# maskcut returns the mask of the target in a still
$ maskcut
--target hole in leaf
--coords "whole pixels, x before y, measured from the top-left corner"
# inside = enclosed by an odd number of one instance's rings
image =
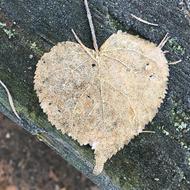
[[[151,78],[156,74],[154,73],[150,75],[149,78]]]

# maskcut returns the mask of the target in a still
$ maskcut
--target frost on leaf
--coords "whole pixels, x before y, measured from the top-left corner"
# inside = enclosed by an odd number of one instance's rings
[[[48,116],[49,121],[64,133],[66,133],[82,145],[90,144],[95,151],[95,156],[96,164],[94,169],[94,173],[99,174],[103,169],[104,163],[115,154],[135,136],[138,135],[153,118],[157,112],[159,107],[162,102],[166,92],[169,72],[167,61],[161,49],[154,44],[150,42],[129,34],[118,32],[107,39],[98,52],[87,48],[88,54],[80,44],[71,42],[63,42],[53,47],[49,53],[44,54],[38,63],[35,75],[35,88],[43,109]]]

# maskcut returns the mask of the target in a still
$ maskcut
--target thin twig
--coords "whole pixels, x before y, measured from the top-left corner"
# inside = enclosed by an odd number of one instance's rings
[[[170,38],[169,33],[167,33],[162,40],[158,46],[160,49],[163,48],[163,47],[167,42],[169,39]]]
[[[133,14],[131,14],[132,17],[143,23],[154,26],[158,26],[158,24],[149,22],[138,17]]]
[[[96,58],[92,55],[86,47],[82,42],[73,29],[71,29],[72,32],[74,36],[77,41],[85,51],[95,62],[97,62]]]
[[[13,112],[19,120],[21,119],[16,110],[14,105],[12,97],[8,89],[4,83],[0,80],[0,83],[5,90],[8,96],[9,103]]]
[[[88,19],[91,32],[93,43],[94,48],[97,53],[99,51],[98,48],[96,36],[94,27],[91,14],[88,4],[88,1],[86,0],[84,0],[85,8],[86,8],[87,16]]]

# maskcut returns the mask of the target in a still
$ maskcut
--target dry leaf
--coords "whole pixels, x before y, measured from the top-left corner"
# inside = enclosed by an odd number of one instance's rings
[[[37,69],[35,75],[35,89],[44,112],[47,113],[49,121],[64,133],[66,133],[82,145],[90,144],[95,151],[96,164],[93,173],[98,174],[102,171],[104,163],[115,154],[135,136],[142,132],[148,122],[152,120],[156,113],[165,96],[169,71],[167,61],[161,49],[154,44],[150,42],[129,34],[118,32],[107,39],[100,49],[98,53],[93,50],[87,49],[91,56],[77,43],[69,42],[60,43],[52,48],[50,52],[44,54],[37,64]]]

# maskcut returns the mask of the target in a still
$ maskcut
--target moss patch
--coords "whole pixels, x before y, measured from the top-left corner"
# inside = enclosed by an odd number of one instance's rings
[[[182,45],[181,46],[175,38],[172,38],[168,40],[169,47],[172,51],[172,52],[177,54],[184,55],[185,53],[185,49]]]
[[[14,29],[9,28],[11,27],[7,27],[6,23],[0,22],[0,30],[1,28],[8,37],[10,39],[16,36],[16,30]]]

